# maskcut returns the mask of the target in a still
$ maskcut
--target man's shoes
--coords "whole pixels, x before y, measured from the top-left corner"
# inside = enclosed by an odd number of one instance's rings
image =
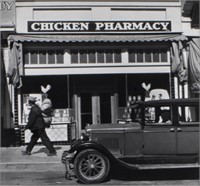
[[[31,152],[27,151],[21,151],[22,153],[22,155],[31,155]]]
[[[47,156],[53,156],[57,155],[56,150],[55,152],[49,153],[48,152]]]

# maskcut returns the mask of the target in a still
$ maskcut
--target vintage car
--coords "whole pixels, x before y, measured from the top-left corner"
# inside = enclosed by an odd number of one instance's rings
[[[69,150],[63,152],[61,161],[65,164],[66,170],[66,178],[69,179],[74,175],[81,183],[90,184],[99,183],[106,179],[113,164],[117,164],[131,169],[140,170],[149,169],[176,168],[199,167],[199,99],[195,98],[190,99],[174,99],[150,101],[135,101],[127,109],[131,110],[131,120],[120,120],[114,124],[91,125],[86,127],[85,131],[82,135],[81,138],[72,143]]]

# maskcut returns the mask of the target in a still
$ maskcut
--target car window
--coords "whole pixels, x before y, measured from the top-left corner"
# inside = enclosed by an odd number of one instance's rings
[[[133,122],[141,122],[141,112],[142,114],[141,109],[140,107],[135,107],[137,108],[133,108],[131,111],[131,118]]]
[[[141,109],[138,107],[131,108],[125,107],[120,107],[118,111],[118,116],[117,123],[122,124],[130,123],[135,122],[139,122],[141,119]]]
[[[180,106],[178,107],[179,117],[179,123],[182,125],[188,125],[199,124],[199,107],[197,106],[191,106],[183,105],[185,106]]]
[[[145,123],[146,125],[150,125],[154,124],[159,125],[159,124],[161,125],[165,124],[166,125],[170,125],[172,124],[171,119],[171,110],[170,106],[155,106],[153,107],[146,107],[145,110]]]

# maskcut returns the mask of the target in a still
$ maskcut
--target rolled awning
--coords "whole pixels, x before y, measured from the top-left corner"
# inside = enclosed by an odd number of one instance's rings
[[[140,35],[136,34],[132,35],[86,35],[11,35],[8,37],[8,41],[11,42],[149,42],[168,41],[183,41],[187,40],[187,37],[178,33],[180,34],[156,34]]]
[[[22,46],[22,42],[55,42],[53,43],[60,42],[72,43],[91,42],[122,42],[126,43],[133,42],[170,42],[176,42],[180,43],[180,41],[188,41],[187,37],[179,33],[167,33],[165,34],[136,34],[124,35],[126,34],[120,35],[111,35],[107,34],[101,35],[100,34],[96,35],[89,34],[81,35],[47,35],[38,35],[40,34],[32,35],[11,35],[8,37],[8,41],[10,48],[11,52],[10,53],[12,57],[10,57],[9,66],[9,71],[8,76],[10,79],[10,83],[19,88],[23,84],[19,83],[21,82],[21,76],[23,76],[23,67]]]

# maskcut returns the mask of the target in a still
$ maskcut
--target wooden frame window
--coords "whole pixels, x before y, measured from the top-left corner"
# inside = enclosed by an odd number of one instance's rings
[[[168,50],[166,49],[147,49],[143,48],[145,49],[129,49],[128,52],[128,57],[129,63],[167,63],[169,61],[168,56]]]
[[[47,50],[43,49],[39,50],[35,49],[24,50],[24,60],[25,64],[36,65],[43,65],[47,64],[49,65],[64,64],[64,50],[57,50],[49,49]]]
[[[71,50],[71,63],[74,64],[94,64],[111,63],[121,63],[122,61],[122,57],[121,50],[117,50],[111,49],[105,50],[101,49],[99,50]]]

